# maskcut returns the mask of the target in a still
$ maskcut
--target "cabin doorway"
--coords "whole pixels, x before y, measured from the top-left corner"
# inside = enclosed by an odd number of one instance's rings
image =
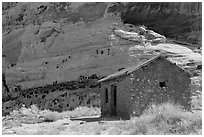
[[[111,85],[111,115],[116,115],[116,111],[117,99],[117,85],[113,84],[115,85]]]

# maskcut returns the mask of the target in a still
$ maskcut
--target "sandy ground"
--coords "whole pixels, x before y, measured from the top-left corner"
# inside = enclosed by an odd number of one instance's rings
[[[21,125],[17,127],[7,128],[4,125],[3,130],[3,134],[15,134],[17,135],[22,134],[27,135],[27,134],[31,135],[42,134],[52,134],[71,135],[85,135],[83,134],[90,135],[99,134],[104,134],[108,133],[107,129],[107,127],[111,127],[109,129],[112,127],[111,125],[117,122],[121,122],[122,121],[117,118],[113,118],[115,117],[109,118],[102,118],[99,116],[93,116],[89,117],[83,117],[68,119],[64,119],[53,122],[46,122],[34,124],[21,124]],[[103,133],[103,130],[100,129],[104,127],[106,127],[106,132]]]

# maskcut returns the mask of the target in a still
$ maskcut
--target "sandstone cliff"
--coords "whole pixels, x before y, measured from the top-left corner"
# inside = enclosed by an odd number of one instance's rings
[[[187,2],[183,2],[153,3],[144,3],[140,2],[142,3],[130,3],[126,4],[124,9],[125,9],[122,13],[121,17],[124,22],[126,23],[130,23],[135,25],[142,24],[155,31],[166,36],[166,37],[176,39],[176,40],[188,42],[194,44],[199,44],[201,47],[202,38],[201,34],[202,28],[202,4],[197,2],[190,2],[192,3]]]

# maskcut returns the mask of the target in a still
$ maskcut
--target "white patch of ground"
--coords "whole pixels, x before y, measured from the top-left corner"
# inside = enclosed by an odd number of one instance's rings
[[[162,43],[154,46],[148,46],[144,48],[158,50],[163,50],[171,53],[180,55],[184,57],[188,60],[195,60],[197,62],[201,62],[202,60],[202,55],[198,53],[193,52],[192,50],[188,48],[181,45],[175,44],[166,44]]]

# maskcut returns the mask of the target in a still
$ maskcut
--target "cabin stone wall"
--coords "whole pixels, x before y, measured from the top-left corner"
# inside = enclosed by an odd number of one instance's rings
[[[116,101],[116,110],[117,116],[120,116],[125,118],[129,118],[130,110],[131,110],[130,99],[130,84],[130,79],[126,78],[120,79],[122,78],[118,78],[113,81],[108,82],[102,85],[100,89],[101,95],[101,114],[102,116],[106,116],[111,114],[111,98],[112,100],[111,91],[111,85],[113,85],[113,84],[117,86]],[[107,89],[108,91],[108,92],[106,91]],[[105,100],[109,99],[108,100],[108,101]]]
[[[190,77],[174,64],[166,60],[161,58],[161,59],[151,63],[144,67],[134,72],[129,76],[127,76],[131,79],[132,83],[130,93],[131,93],[132,115],[136,115],[137,116],[141,115],[146,108],[151,104],[158,104],[166,102],[171,102],[176,103],[181,105],[186,109],[190,109],[191,97],[191,93],[189,87],[191,82]]]
[[[110,91],[109,93],[110,89],[110,87],[108,84],[106,85],[101,86],[100,90],[101,98],[101,115],[103,116],[111,114],[110,113],[110,110],[109,112],[110,108],[110,102],[109,104],[110,100]]]
[[[117,106],[116,108],[118,116],[121,116],[125,118],[129,118],[129,116],[131,112],[130,95],[131,95],[130,92],[127,92],[131,90],[131,82],[129,78],[127,77],[124,78],[124,79],[117,84]]]

